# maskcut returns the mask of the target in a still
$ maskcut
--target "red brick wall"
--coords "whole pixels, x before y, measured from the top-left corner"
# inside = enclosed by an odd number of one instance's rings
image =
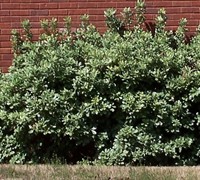
[[[3,71],[6,71],[8,66],[10,66],[12,61],[12,57],[10,39],[10,35],[11,29],[16,29],[20,28],[20,22],[25,19],[30,19],[31,23],[32,23],[34,35],[37,35],[39,32],[39,22],[41,19],[55,17],[61,22],[64,17],[68,15],[72,17],[73,22],[73,26],[76,27],[78,23],[81,14],[89,14],[92,23],[98,26],[99,30],[104,30],[105,28],[103,13],[104,10],[111,7],[121,9],[125,7],[129,7],[134,8],[136,0],[94,0],[0,0],[0,66]],[[147,19],[149,22],[153,20],[158,10],[163,7],[167,10],[168,18],[168,28],[176,28],[180,18],[185,17],[188,19],[188,25],[190,32],[194,32],[196,28],[199,23],[200,15],[200,0],[182,0],[177,1],[163,0],[146,0],[147,15]]]

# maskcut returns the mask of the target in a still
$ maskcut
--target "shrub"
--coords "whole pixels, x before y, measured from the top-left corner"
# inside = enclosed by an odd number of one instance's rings
[[[44,32],[36,43],[31,41],[32,35],[29,21],[23,22],[24,32],[22,37],[17,31],[13,31],[12,40],[15,57],[9,73],[0,76],[0,162],[25,163],[41,163],[57,158],[64,162],[73,163],[86,159],[94,163],[113,165],[135,165],[139,164],[154,165],[194,165],[199,163],[200,145],[199,135],[200,115],[200,55],[199,50],[200,34],[196,35],[189,44],[185,43],[186,20],[181,20],[178,29],[174,34],[165,30],[166,16],[165,11],[161,8],[156,19],[156,29],[154,34],[141,28],[144,21],[144,4],[139,0],[136,8],[138,13],[136,17],[138,21],[132,28],[130,21],[131,13],[129,8],[125,9],[122,15],[125,19],[116,17],[114,9],[105,12],[108,29],[102,36],[90,23],[87,14],[81,17],[82,23],[75,33],[70,32],[70,17],[65,18],[66,31],[60,33],[57,29],[57,23],[56,19],[41,21]]]

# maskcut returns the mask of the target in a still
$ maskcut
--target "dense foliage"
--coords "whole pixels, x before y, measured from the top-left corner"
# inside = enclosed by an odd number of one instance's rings
[[[64,162],[75,163],[84,159],[96,163],[111,165],[134,165],[138,164],[155,165],[179,165],[183,164],[192,165],[200,163],[200,40],[200,34],[196,35],[189,43],[185,43],[186,19],[181,20],[177,30],[174,34],[165,30],[166,17],[164,9],[159,10],[156,20],[156,27],[154,33],[143,30],[142,25],[144,21],[144,5],[142,1],[138,1],[136,8],[136,17],[137,21],[134,26],[131,25],[132,11],[126,7],[122,14],[122,18],[117,17],[115,9],[110,9],[105,12],[106,22],[109,30],[102,35],[89,23],[87,14],[81,17],[81,25],[76,32],[70,32],[70,17],[65,18],[65,31],[59,32],[57,28],[57,22],[54,18],[50,21],[45,20],[41,22],[44,32],[36,43],[31,41],[32,35],[29,21],[23,21],[24,32],[23,36],[16,31],[13,31],[12,40],[15,57],[9,73],[0,75],[0,162],[23,163],[40,163],[57,158]]]

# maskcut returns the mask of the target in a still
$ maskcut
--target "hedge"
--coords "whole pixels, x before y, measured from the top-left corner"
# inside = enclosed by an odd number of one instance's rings
[[[104,34],[100,34],[94,26],[90,24],[88,15],[81,16],[82,22],[75,32],[71,32],[71,17],[65,17],[65,31],[59,32],[56,19],[42,21],[41,26],[44,31],[37,42],[32,42],[31,23],[27,20],[22,23],[24,30],[23,35],[16,31],[12,31],[12,40],[14,55],[13,64],[7,74],[1,74],[0,79],[0,163],[43,163],[57,159],[61,162],[70,163],[87,162],[91,164],[124,165],[197,165],[200,161],[200,50],[200,35],[198,31],[189,43],[185,43],[186,20],[182,18],[176,32],[166,31],[165,26],[167,18],[164,8],[159,11],[155,21],[155,33],[143,29],[145,8],[143,1],[137,1],[135,21],[133,22],[133,14],[130,8],[125,8],[120,17],[116,15],[116,10],[110,9],[105,11],[106,22],[108,29]]]

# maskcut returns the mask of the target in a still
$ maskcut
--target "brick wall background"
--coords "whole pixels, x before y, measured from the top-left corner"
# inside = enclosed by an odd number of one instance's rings
[[[134,8],[136,0],[0,0],[0,67],[3,72],[7,72],[7,67],[11,66],[12,60],[11,46],[10,39],[10,35],[11,29],[16,29],[20,28],[20,22],[25,19],[29,19],[31,21],[33,29],[32,28],[35,38],[39,33],[39,21],[42,19],[47,18],[51,19],[53,17],[57,18],[59,22],[62,22],[63,18],[68,15],[72,16],[73,27],[77,27],[79,21],[80,15],[85,14],[90,14],[90,22],[98,26],[99,30],[101,31],[105,30],[105,26],[103,14],[104,10],[111,7],[121,10],[125,7],[129,7]],[[197,26],[198,26],[200,17],[200,0],[181,0],[177,1],[163,0],[146,0],[146,5],[147,11],[146,15],[147,19],[147,22],[152,22],[157,13],[158,9],[164,7],[167,11],[168,17],[168,21],[167,26],[171,29],[175,29],[180,19],[183,17],[187,18],[188,22],[188,28],[190,32],[194,33]],[[62,23],[60,23],[60,27],[62,27]]]

